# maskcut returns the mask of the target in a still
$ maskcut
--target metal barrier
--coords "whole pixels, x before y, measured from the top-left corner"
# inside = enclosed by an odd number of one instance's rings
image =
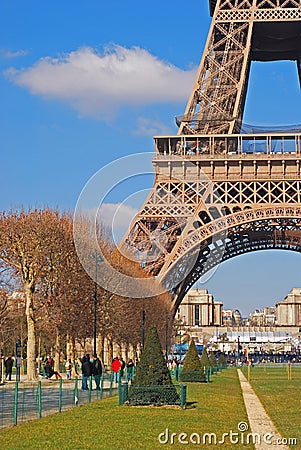
[[[21,423],[26,421],[43,417],[47,415],[62,411],[110,396],[117,394],[117,387],[113,386],[112,377],[106,375],[101,377],[100,390],[92,389],[93,378],[90,378],[88,385],[88,390],[82,390],[78,385],[78,378],[71,381],[64,380],[54,381],[23,382],[18,382],[0,387],[0,429]]]
[[[118,388],[119,398],[119,406],[126,404],[134,406],[147,405],[178,405],[183,409],[186,404],[186,392],[187,388],[185,384],[177,385],[141,386],[129,385],[127,383],[123,384],[120,383]]]

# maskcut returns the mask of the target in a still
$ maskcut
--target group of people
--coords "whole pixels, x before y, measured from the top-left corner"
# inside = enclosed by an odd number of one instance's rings
[[[90,354],[86,354],[81,360],[82,384],[82,390],[88,390],[88,379],[93,377],[97,391],[100,390],[100,383],[103,370],[103,365],[96,353],[90,357]],[[114,375],[114,383],[118,383],[119,379],[125,375],[125,369],[126,371],[126,377],[128,382],[133,381],[135,364],[131,358],[126,365],[125,361],[120,357],[114,357],[111,365],[111,369]],[[53,368],[55,363],[52,356],[48,355],[44,364],[44,372],[47,379],[51,379],[54,375],[56,380],[58,380],[62,378],[61,374]],[[12,376],[12,370],[14,362],[13,358],[9,355],[4,361],[6,379],[11,382]],[[71,359],[67,359],[65,366],[67,380],[71,380],[73,365]]]
[[[130,359],[126,365],[125,361],[120,357],[114,357],[111,365],[111,369],[114,375],[114,383],[116,383],[120,380],[118,380],[119,376],[122,377],[124,376],[124,371],[126,367],[126,371],[127,381],[130,382],[132,381],[134,374],[134,363],[132,359]]]
[[[100,386],[101,376],[103,371],[102,368],[102,364],[100,360],[97,355],[98,354],[94,354],[91,358],[90,354],[86,354],[81,360],[82,368],[82,390],[88,390],[88,381],[89,377],[92,381],[92,375],[93,377],[95,382],[96,388],[96,390],[100,390]]]
[[[47,379],[51,379],[54,374],[57,380],[61,378],[62,378],[59,372],[54,370],[54,360],[51,356],[49,357],[48,357],[44,366],[44,368],[45,374]]]

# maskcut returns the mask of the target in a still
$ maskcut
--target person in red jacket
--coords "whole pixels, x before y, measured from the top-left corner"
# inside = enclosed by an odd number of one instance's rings
[[[114,383],[117,383],[118,381],[118,372],[119,372],[121,367],[121,363],[118,357],[114,357],[111,366],[111,368],[114,374]]]

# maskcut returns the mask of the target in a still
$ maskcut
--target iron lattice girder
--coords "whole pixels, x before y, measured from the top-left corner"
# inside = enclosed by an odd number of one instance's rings
[[[164,205],[150,203],[144,206],[141,213],[136,219],[135,225],[128,237],[127,242],[132,249],[136,248],[141,255],[140,259],[145,261],[146,270],[154,275],[158,275],[165,272],[177,258],[181,257],[183,252],[192,248],[196,242],[212,239],[211,229],[217,232],[226,231],[233,221],[241,217],[245,217],[254,220],[253,212],[257,208],[256,214],[260,217],[265,214],[267,219],[273,208],[285,205],[295,208],[300,205],[301,180],[278,180],[231,180],[216,182],[211,190],[206,189],[206,183],[202,181],[184,182],[177,181],[159,182],[152,192],[167,190],[166,197],[161,193],[161,198],[165,199]],[[170,191],[181,194],[181,201],[175,210],[173,202],[177,195],[169,196]],[[225,227],[215,229],[217,223],[225,222]],[[155,194],[149,198],[149,202],[156,198]],[[151,256],[144,256],[146,252],[151,252]],[[161,209],[162,215],[156,213]]]
[[[298,228],[301,224],[301,206],[285,205],[280,204],[278,205],[275,204],[268,207],[242,211],[226,216],[222,217],[199,228],[182,239],[180,243],[170,256],[161,270],[161,276],[163,279],[168,270],[172,270],[172,266],[176,265],[181,258],[195,250],[198,246],[202,246],[202,242],[210,243],[211,246],[215,237],[216,242],[221,240],[223,241],[228,234],[229,230],[247,224],[251,224],[252,230],[260,220],[268,223],[272,220],[278,220],[295,218],[295,227]]]
[[[182,279],[173,291],[174,295],[174,302],[172,306],[174,313],[182,301],[184,296],[199,278],[219,264],[233,257],[246,253],[255,251],[271,249],[286,250],[301,252],[301,217],[297,219],[277,217],[276,216],[272,219],[263,219],[253,224],[250,222],[240,224],[228,230],[226,237],[225,236],[215,244],[208,240],[199,243],[199,247],[189,253],[194,256],[194,265],[190,269],[188,276]],[[176,265],[167,275],[166,279],[162,281],[168,285],[168,276],[171,280],[176,270]],[[177,260],[177,265],[181,266],[181,260]]]
[[[179,134],[218,133],[232,134],[239,131],[241,126],[247,88],[251,60],[267,61],[284,60],[296,60],[301,85],[300,67],[301,53],[301,15],[300,0],[267,0],[263,1],[239,0],[220,0],[210,3],[211,9],[214,13],[208,40],[192,92],[183,116],[177,119],[179,126]]]

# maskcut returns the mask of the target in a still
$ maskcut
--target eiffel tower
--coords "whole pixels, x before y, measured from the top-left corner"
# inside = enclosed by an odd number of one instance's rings
[[[154,186],[123,241],[123,248],[135,255],[146,272],[156,277],[172,295],[172,310],[174,314],[184,296],[197,280],[220,263],[230,258],[248,252],[266,249],[283,249],[301,252],[301,179],[300,174],[301,130],[296,127],[264,130],[244,127],[242,122],[250,69],[252,61],[263,61],[294,60],[301,83],[301,0],[210,0],[209,4],[212,21],[204,51],[191,94],[184,115],[176,118],[179,129],[176,135],[154,137],[155,151],[153,162],[156,176]]]

